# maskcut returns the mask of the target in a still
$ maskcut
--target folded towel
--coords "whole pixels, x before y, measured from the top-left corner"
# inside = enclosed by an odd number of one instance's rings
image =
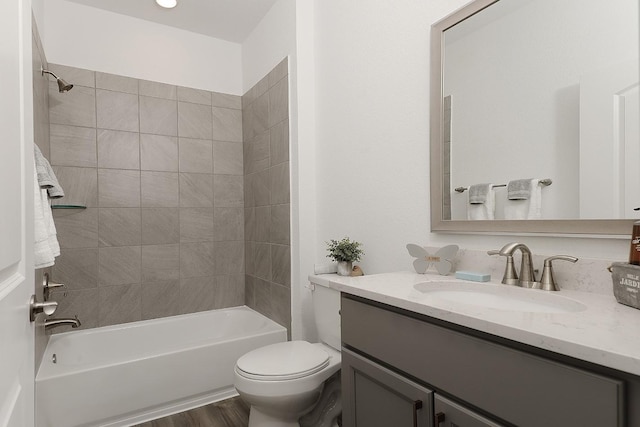
[[[539,179],[528,179],[528,185],[529,199],[509,199],[505,201],[505,219],[515,220],[532,219],[541,219],[541,188]]]
[[[486,203],[487,199],[492,188],[492,184],[486,183],[476,184],[470,186],[468,192],[469,190],[468,196],[470,204],[481,204]]]
[[[525,179],[521,179],[509,181],[507,188],[507,200],[527,200],[531,195],[531,184],[532,178]]]
[[[35,222],[34,226],[34,265],[35,269],[48,267],[54,264],[55,257],[60,254],[60,250],[56,235],[55,225],[54,225],[50,206],[49,206],[47,193],[46,189],[41,189],[37,180],[37,172],[34,166],[34,218]]]
[[[34,143],[34,153],[37,176],[37,181],[40,187],[47,190],[49,198],[60,198],[64,197],[64,192],[58,181],[48,160],[44,156],[38,146]]]
[[[493,184],[478,184],[470,186],[469,191],[469,203],[467,207],[467,218],[470,220],[491,220],[495,218],[495,192],[493,188]]]

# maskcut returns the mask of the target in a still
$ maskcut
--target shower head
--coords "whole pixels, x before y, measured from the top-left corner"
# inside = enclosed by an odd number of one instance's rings
[[[48,74],[52,75],[57,81],[59,92],[62,93],[67,92],[73,88],[73,84],[70,84],[65,81],[57,76],[52,72],[41,68],[41,74],[44,75],[45,73]]]

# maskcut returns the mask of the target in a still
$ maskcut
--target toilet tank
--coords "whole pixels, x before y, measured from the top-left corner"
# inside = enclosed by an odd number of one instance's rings
[[[320,341],[339,351],[341,347],[340,318],[340,292],[336,290],[321,285],[315,284],[312,294],[314,317]]]

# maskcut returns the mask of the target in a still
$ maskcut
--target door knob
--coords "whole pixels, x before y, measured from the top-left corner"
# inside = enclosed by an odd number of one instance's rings
[[[58,303],[54,301],[46,302],[36,302],[35,295],[32,295],[30,302],[30,318],[31,322],[35,321],[37,315],[41,313],[45,313],[45,315],[49,316],[53,314],[56,310],[58,306]]]

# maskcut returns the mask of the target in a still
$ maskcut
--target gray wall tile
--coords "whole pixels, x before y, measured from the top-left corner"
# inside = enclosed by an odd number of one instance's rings
[[[210,241],[214,241],[214,212],[213,208],[180,208],[180,242],[187,242]]]
[[[150,245],[142,246],[142,283],[162,281],[171,281],[179,279],[180,260],[179,255],[179,244],[170,244],[166,245]]]
[[[270,242],[271,236],[271,206],[261,206],[255,208],[255,232],[253,240],[257,242],[261,242],[266,243]]]
[[[269,127],[270,127],[281,121],[286,119],[288,116],[288,79],[282,79],[269,90]]]
[[[171,85],[157,82],[153,82],[144,80],[139,80],[139,94],[142,96],[147,96],[175,100],[177,99],[177,88],[175,85]]]
[[[253,201],[255,206],[262,206],[269,205],[271,200],[271,196],[270,175],[269,170],[266,170],[256,173],[252,180],[252,187]]]
[[[178,208],[142,208],[142,244],[148,245],[179,243],[180,231],[179,212]]]
[[[177,136],[177,126],[178,122],[177,105],[176,101],[150,97],[140,96],[140,132],[152,134],[172,136]]]
[[[266,170],[270,165],[270,131],[266,131],[259,134],[253,139],[245,144],[244,156],[245,158],[245,173],[249,174]]]
[[[109,90],[134,94],[138,94],[138,80],[132,78],[111,74],[99,72],[96,72],[96,86],[97,88]]]
[[[92,128],[52,124],[50,126],[50,160],[52,165],[87,167],[96,167],[97,162],[96,147],[96,130]]]
[[[180,204],[181,207],[213,207],[213,190],[214,180],[212,175],[206,174],[202,174],[180,173],[179,180]]]
[[[210,276],[214,275],[214,242],[199,242],[195,243],[180,243],[180,278],[197,277]]]
[[[213,184],[213,202],[216,207],[243,207],[244,203],[243,176],[227,175],[214,175]]]
[[[179,86],[177,88],[177,93],[178,101],[188,102],[193,103],[206,105],[211,106],[212,104],[212,99],[211,92],[204,90],[190,88]]]
[[[217,309],[244,305],[245,295],[244,278],[244,274],[237,274],[233,275],[219,275],[215,277],[214,296],[214,308]]]
[[[284,205],[274,205],[271,209],[271,242],[282,244],[290,244],[290,207],[289,203]]]
[[[97,207],[98,203],[97,168],[84,168],[57,166],[52,167],[60,184],[64,190],[65,194],[64,199],[54,202],[54,204],[61,204],[80,205],[88,207]]]
[[[61,251],[60,256],[55,259],[55,263],[52,269],[51,280],[56,283],[62,283],[66,285],[65,290],[92,288],[96,287],[98,283],[98,249],[94,248],[70,249],[64,247]]]
[[[215,297],[214,293],[215,287],[215,276],[186,278],[180,280],[180,313],[191,313],[213,309],[215,305]]]
[[[257,277],[266,281],[271,281],[272,277],[271,266],[271,243],[255,243],[254,275]]]
[[[99,246],[137,246],[141,244],[141,212],[140,208],[101,208],[99,214]]]
[[[242,142],[242,111],[240,110],[217,107],[213,107],[212,111],[213,113],[212,120],[213,118],[213,139],[223,141]]]
[[[99,264],[98,273],[100,286],[140,283],[141,279],[141,246],[122,246],[120,247],[103,247],[99,249]]]
[[[212,92],[212,105],[216,107],[220,107],[238,109],[242,109],[242,100],[240,96],[220,93],[216,92]]]
[[[102,287],[98,289],[99,311],[99,315],[98,322],[99,326],[105,326],[138,321],[142,319],[141,300],[141,284],[131,284],[129,285],[122,285]]]
[[[269,87],[272,87],[282,79],[288,75],[288,58],[284,58],[279,64],[275,66],[273,70],[268,73]]]
[[[141,171],[141,203],[142,207],[179,207],[179,194],[178,173],[167,172]]]
[[[211,140],[206,140],[186,138],[179,138],[179,172],[202,173],[207,173],[211,174],[213,171],[213,145]]]
[[[253,308],[264,315],[270,318],[272,317],[272,302],[271,297],[270,282],[255,277],[253,281],[253,292],[254,304]]]
[[[288,119],[275,124],[270,130],[270,161],[272,166],[289,160],[289,121]]]
[[[79,86],[68,92],[59,94],[56,82],[49,82],[49,119],[51,124],[58,124],[89,127],[96,127],[96,98],[95,89]]]
[[[100,207],[140,207],[140,171],[136,170],[108,169],[98,169],[98,201]]]
[[[128,169],[140,169],[140,160],[139,155],[140,151],[139,138],[139,133],[109,130],[99,130],[97,135],[98,157],[98,167],[103,168]]]
[[[89,248],[98,246],[98,209],[94,208],[87,208],[87,209],[75,212],[69,215],[60,216],[54,213],[54,221],[56,226],[58,239],[61,248]]]
[[[139,118],[138,95],[109,91],[100,89],[96,89],[96,102],[97,124],[97,128],[139,132]]]
[[[182,102],[178,102],[178,135],[181,137],[205,139],[212,139],[212,118],[211,107],[202,105]]]
[[[290,331],[291,327],[291,296],[290,289],[271,282],[270,296],[271,304],[272,304],[271,319],[285,327]]]
[[[272,167],[270,170],[270,190],[271,204],[282,204],[289,203],[290,199],[290,191],[289,162],[285,162]]]
[[[178,172],[178,141],[176,137],[165,136],[145,134],[140,134],[140,152],[141,170],[165,171]]]
[[[291,287],[291,255],[290,246],[273,244],[271,247],[271,263],[272,281],[286,287]]]
[[[214,208],[213,213],[213,236],[215,241],[244,240],[244,208]]]
[[[180,311],[180,285],[179,281],[168,281],[166,282],[158,282],[143,284],[141,297],[142,305],[142,320],[177,315]]]
[[[256,241],[256,214],[255,212],[256,208],[245,207],[244,212],[244,232],[246,241]]]
[[[228,241],[226,242],[216,242],[215,247],[215,269],[216,275],[235,274],[244,274],[244,242],[240,241]]]
[[[213,141],[213,172],[216,174],[243,175],[243,145],[238,143],[218,141]]]

